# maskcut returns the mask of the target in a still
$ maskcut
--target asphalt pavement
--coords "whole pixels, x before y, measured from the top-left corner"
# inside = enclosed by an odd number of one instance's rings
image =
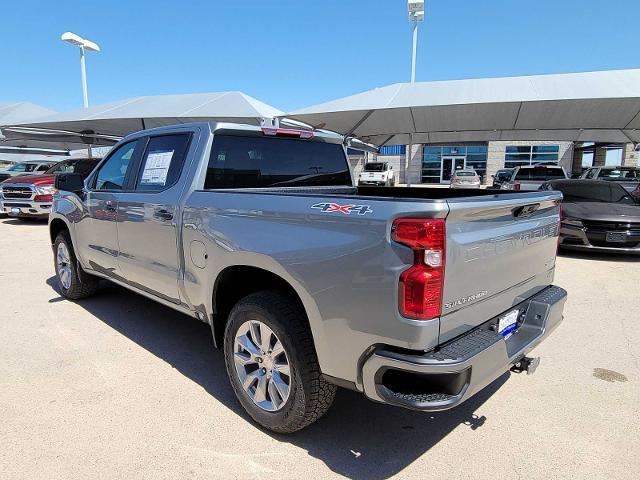
[[[376,404],[353,392],[340,391],[328,416],[305,430],[289,436],[272,434],[255,426],[236,401],[226,376],[222,355],[213,349],[208,326],[105,281],[96,297],[75,303],[62,299],[57,290],[46,224],[5,218],[0,220],[0,479],[191,479],[227,478],[270,479],[331,478],[374,479],[400,478],[419,479],[637,479],[640,463],[640,257],[562,254],[557,261],[556,283],[569,291],[564,323],[532,353],[543,358],[535,375],[507,374],[457,409],[432,415]]]

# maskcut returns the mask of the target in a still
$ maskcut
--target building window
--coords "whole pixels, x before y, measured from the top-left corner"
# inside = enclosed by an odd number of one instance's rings
[[[391,146],[384,146],[380,147],[379,151],[379,155],[383,156],[400,155],[406,155],[406,145],[393,145]]]
[[[483,180],[486,174],[487,154],[487,145],[465,145],[461,146],[427,146],[423,147],[422,167],[422,183],[447,183],[449,180],[453,171],[461,168],[473,168]]]
[[[538,164],[557,164],[559,160],[559,145],[525,145],[523,146],[506,146],[505,155],[505,168],[513,168],[518,166]]]

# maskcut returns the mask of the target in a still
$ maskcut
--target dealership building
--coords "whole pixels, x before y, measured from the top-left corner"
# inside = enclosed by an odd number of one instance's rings
[[[512,140],[466,143],[413,145],[412,154],[407,162],[407,146],[401,145],[381,147],[379,154],[367,154],[350,150],[350,160],[356,176],[366,161],[388,162],[403,183],[448,184],[454,171],[465,168],[472,168],[480,175],[485,184],[491,183],[491,178],[499,169],[538,164],[561,165],[568,174],[576,174],[591,166],[614,165],[634,166],[639,165],[640,152],[635,151],[633,143],[620,144],[580,143],[565,141],[516,141]],[[408,168],[405,173],[405,166],[408,162]]]
[[[392,84],[292,112],[286,116],[311,125],[344,133],[381,148],[375,153],[352,154],[352,163],[357,173],[364,161],[376,160],[390,162],[400,183],[448,184],[454,171],[464,168],[472,168],[478,172],[486,185],[499,169],[540,164],[561,166],[570,174],[578,174],[586,167],[608,165],[639,165],[637,147],[640,142],[640,69],[592,72]]]

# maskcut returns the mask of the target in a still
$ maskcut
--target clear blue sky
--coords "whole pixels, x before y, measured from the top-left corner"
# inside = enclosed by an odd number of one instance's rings
[[[22,0],[8,2],[0,8],[0,41],[2,55],[0,71],[0,101],[31,101],[59,111],[81,108],[78,50],[59,41],[60,33],[69,30],[99,43],[103,52],[88,55],[89,100],[94,104],[140,95],[240,90],[286,111],[409,79],[412,31],[406,18],[406,0],[338,0],[170,1],[160,0],[44,1]],[[640,67],[640,1],[630,0],[427,0],[426,21],[420,26],[417,81],[569,72]]]

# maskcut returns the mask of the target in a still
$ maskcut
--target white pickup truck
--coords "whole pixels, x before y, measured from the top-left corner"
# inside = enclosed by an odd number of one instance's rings
[[[362,171],[359,176],[358,185],[395,186],[396,181],[392,166],[387,162],[370,162],[365,164]]]

